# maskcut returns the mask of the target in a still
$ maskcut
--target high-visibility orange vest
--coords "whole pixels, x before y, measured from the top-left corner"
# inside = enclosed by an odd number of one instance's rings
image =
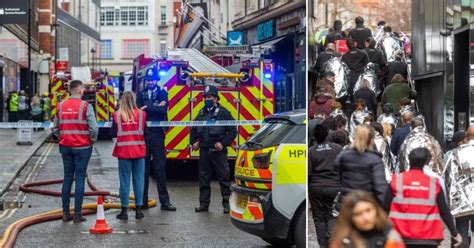
[[[117,141],[113,152],[113,156],[122,159],[131,159],[142,158],[146,156],[146,147],[144,139],[144,133],[146,121],[146,112],[136,109],[133,115],[133,120],[129,120],[128,122],[124,122],[121,116],[120,111],[114,112],[114,122],[117,128]]]
[[[389,216],[395,228],[400,234],[403,239],[430,240],[443,240],[443,225],[437,204],[437,197],[441,192],[439,179],[427,175],[421,170],[412,170],[399,174],[392,177],[391,186],[394,196],[390,208]]]
[[[59,108],[58,120],[59,124],[60,136],[60,145],[67,147],[87,147],[92,145],[91,141],[90,134],[86,116],[87,111],[88,103],[79,99],[75,98],[72,98],[60,103]]]

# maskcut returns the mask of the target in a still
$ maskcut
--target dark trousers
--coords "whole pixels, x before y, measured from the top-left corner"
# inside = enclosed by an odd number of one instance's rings
[[[217,151],[213,148],[200,148],[199,167],[199,173],[200,193],[199,200],[201,206],[208,207],[210,203],[211,194],[211,190],[210,186],[213,173],[215,173],[220,185],[221,193],[223,199],[222,202],[223,207],[229,208],[230,186],[230,171],[229,164],[227,160],[227,148],[225,148],[221,151]]]
[[[13,111],[15,112],[9,111],[8,114],[8,121],[11,122],[17,122],[19,119],[18,120],[19,116],[18,111]]]
[[[469,234],[469,230],[471,230],[471,232],[474,232],[474,215],[469,215],[471,216],[466,216],[455,218],[456,226],[459,233],[462,237],[462,242],[461,246],[458,247],[462,248],[470,248],[471,238]],[[451,239],[451,247],[454,247],[454,240]]]
[[[317,239],[320,247],[324,248],[328,247],[329,243],[330,236],[336,221],[332,214],[332,208],[334,200],[338,193],[340,189],[338,188],[330,188],[319,187],[315,188],[309,188],[309,194],[312,213],[314,222],[316,229]]]
[[[157,185],[158,194],[161,205],[166,205],[170,204],[170,200],[166,184],[166,165],[165,142],[165,137],[163,131],[157,133],[153,132],[153,133],[148,132],[146,139],[146,155],[145,164],[144,197],[143,204],[146,206],[148,203],[148,194],[149,182],[150,170],[153,168],[155,178]]]
[[[74,198],[74,213],[79,214],[81,213],[84,191],[86,174],[88,165],[92,152],[92,147],[80,149],[77,149],[69,147],[64,147],[60,146],[60,152],[62,156],[64,169],[64,179],[62,187],[62,202],[63,212],[67,214],[70,210],[70,196],[73,180],[75,183]]]

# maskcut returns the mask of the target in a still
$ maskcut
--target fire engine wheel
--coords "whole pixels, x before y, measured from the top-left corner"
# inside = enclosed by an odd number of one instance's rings
[[[292,230],[293,241],[297,248],[304,247],[306,247],[306,204],[302,204],[295,215],[294,224],[294,226]]]

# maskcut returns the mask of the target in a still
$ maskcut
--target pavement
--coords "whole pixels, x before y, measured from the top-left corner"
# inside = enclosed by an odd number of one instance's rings
[[[17,129],[0,129],[0,168],[0,196],[3,196],[7,189],[12,183],[18,174],[27,163],[30,158],[41,145],[51,132],[50,130],[42,131],[32,131],[32,145],[17,145]]]
[[[172,202],[177,208],[177,212],[170,212],[162,211],[157,207],[144,211],[145,218],[141,220],[134,220],[134,211],[129,211],[129,221],[120,221],[114,217],[121,211],[117,209],[107,210],[105,214],[108,224],[114,229],[114,233],[106,235],[93,235],[89,233],[89,228],[95,225],[95,215],[86,216],[87,221],[79,224],[61,222],[60,220],[47,222],[31,226],[19,233],[15,247],[164,247],[268,247],[268,244],[259,238],[241,231],[233,226],[228,215],[222,213],[220,190],[217,182],[212,182],[212,195],[209,213],[195,213],[194,208],[198,203],[198,183],[194,168],[189,164],[176,167],[168,166],[169,172],[168,188]],[[57,144],[44,143],[36,152],[19,175],[6,195],[7,198],[16,199],[20,202],[22,207],[8,210],[0,214],[0,232],[4,232],[8,225],[22,218],[61,207],[61,198],[22,193],[18,191],[18,186],[23,183],[58,178],[62,178],[62,163]],[[109,141],[100,141],[95,146],[88,170],[92,180],[100,190],[117,192],[119,185],[117,166],[117,160],[111,154],[114,143]],[[150,185],[150,198],[157,199],[156,185],[152,179]],[[49,190],[60,191],[61,184],[40,187]],[[84,203],[97,202],[96,197],[85,197]],[[185,176],[178,176],[184,174],[192,174]]]

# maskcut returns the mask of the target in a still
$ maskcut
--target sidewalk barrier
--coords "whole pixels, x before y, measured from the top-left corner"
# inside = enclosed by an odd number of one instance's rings
[[[105,234],[112,233],[112,228],[107,225],[105,217],[103,202],[102,196],[98,196],[97,213],[96,223],[94,227],[90,228],[90,233],[95,234]]]
[[[169,127],[184,126],[188,127],[205,126],[235,126],[258,125],[262,125],[264,121],[256,120],[240,120],[218,121],[211,120],[207,121],[147,121],[147,127]],[[23,128],[52,128],[54,124],[53,122],[33,122],[0,122],[0,129]],[[112,122],[98,122],[98,126],[107,128],[112,126]]]

